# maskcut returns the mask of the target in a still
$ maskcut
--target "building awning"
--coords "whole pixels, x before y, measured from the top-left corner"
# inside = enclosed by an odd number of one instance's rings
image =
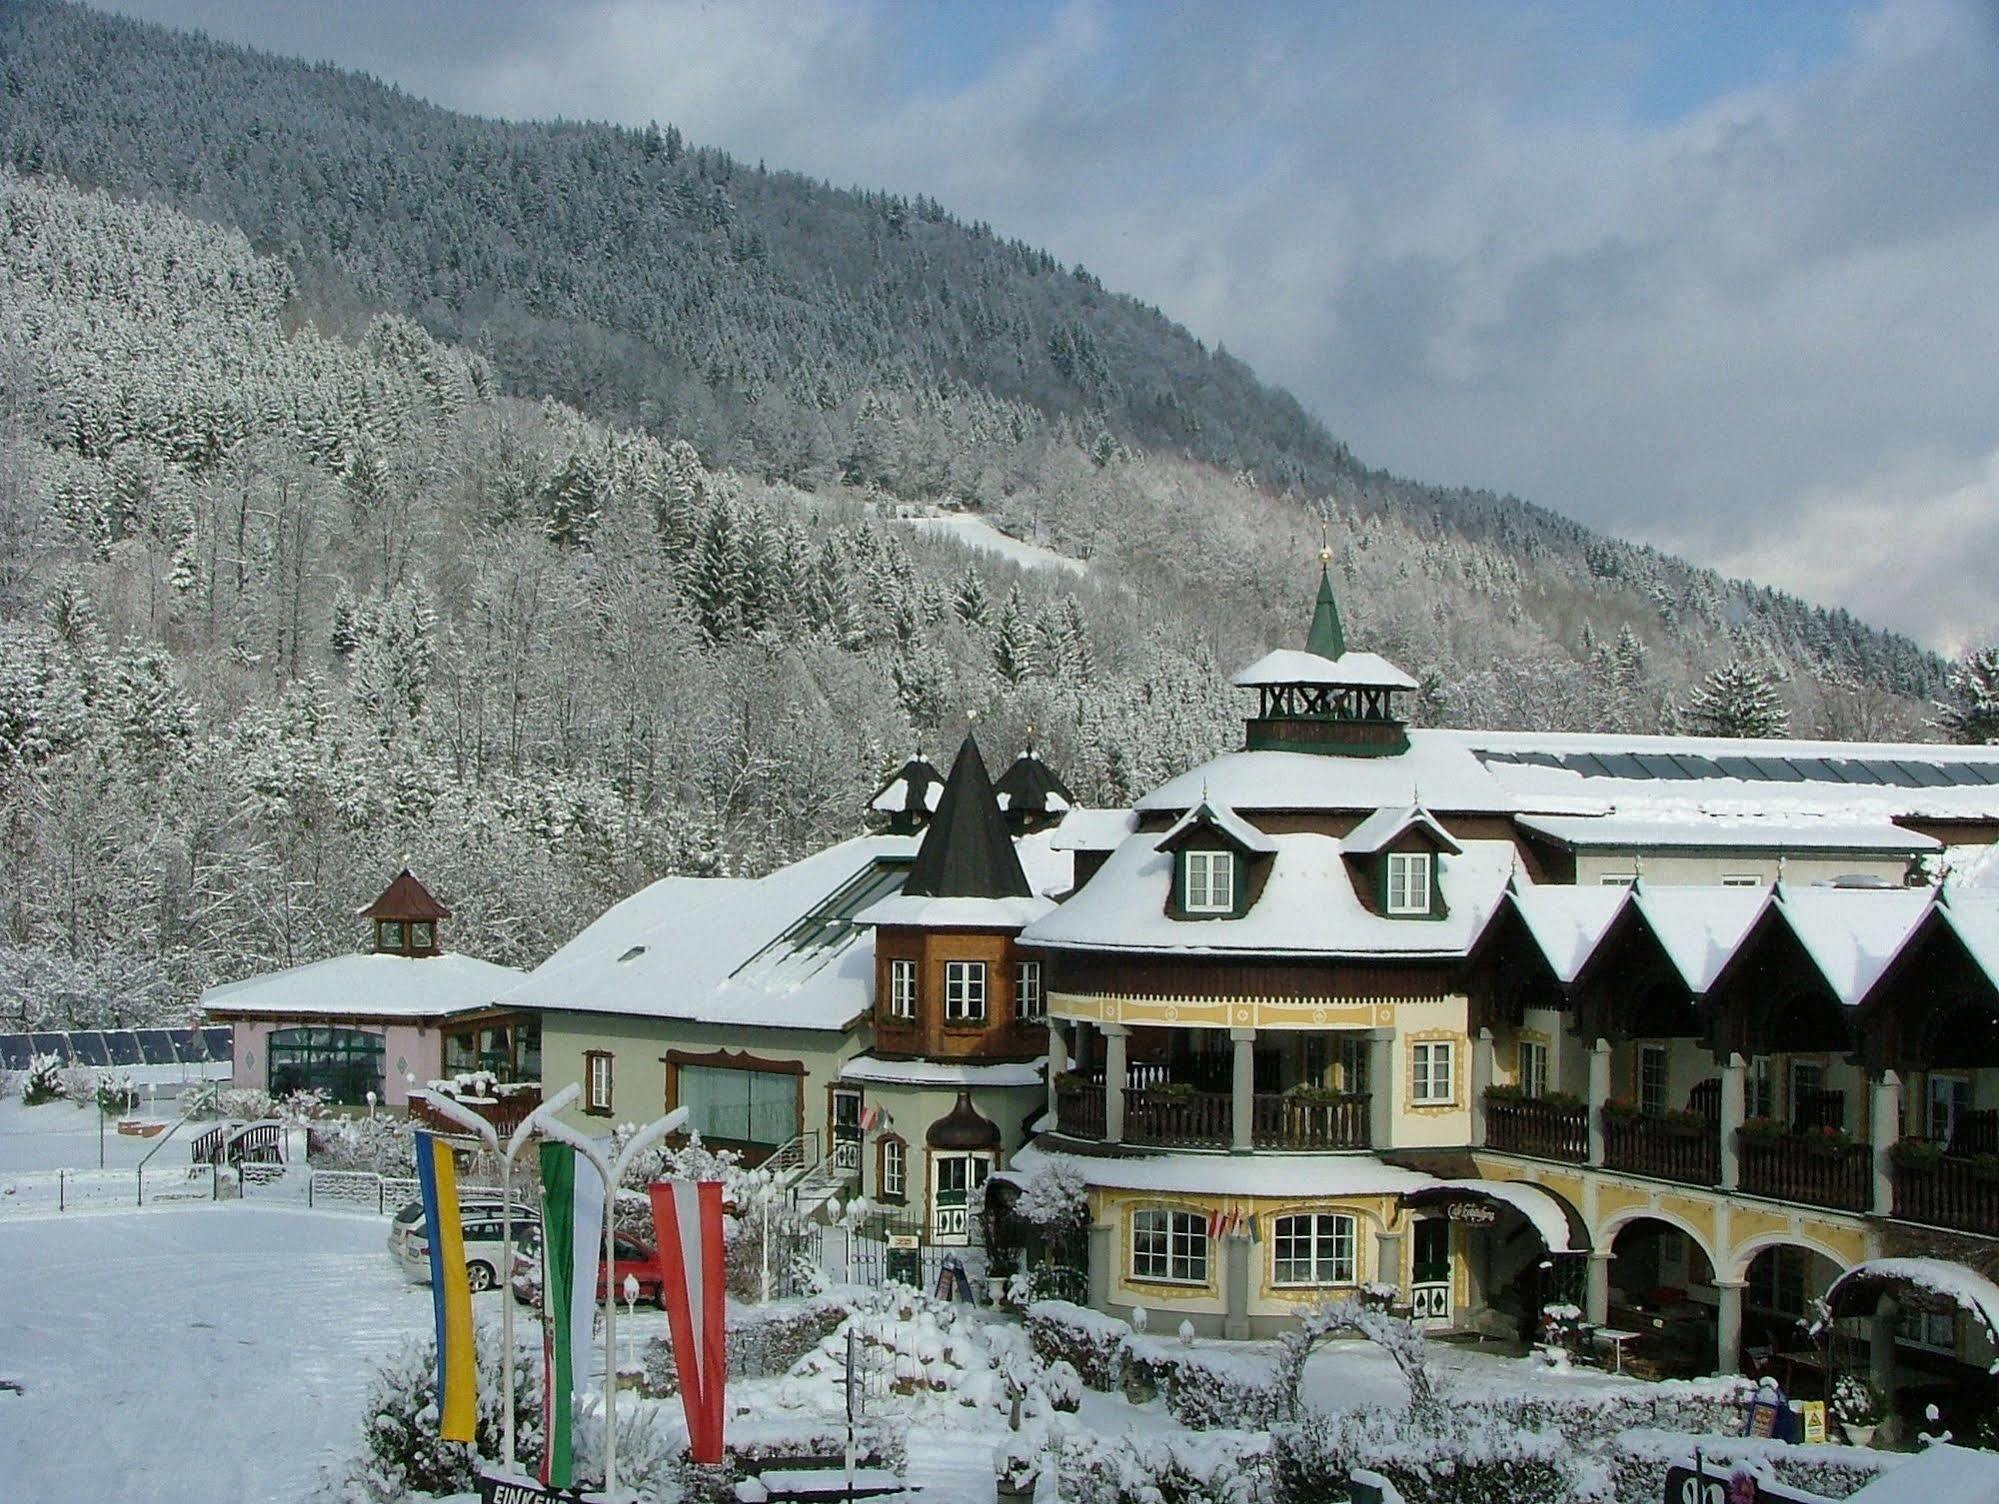
[[[1563,1198],[1540,1187],[1523,1182],[1491,1180],[1462,1180],[1440,1182],[1405,1191],[1397,1199],[1404,1210],[1441,1210],[1448,1219],[1472,1225],[1493,1225],[1507,1211],[1519,1213],[1534,1228],[1551,1254],[1588,1252],[1591,1246],[1587,1230],[1578,1212]]]
[[[1941,1314],[1963,1309],[1982,1322],[1989,1342],[1999,1348],[1999,1284],[1964,1265],[1933,1258],[1884,1258],[1862,1261],[1833,1281],[1824,1300],[1833,1319],[1873,1316],[1882,1297],[1892,1297],[1902,1310]],[[1999,1373],[1999,1359],[1992,1366]]]

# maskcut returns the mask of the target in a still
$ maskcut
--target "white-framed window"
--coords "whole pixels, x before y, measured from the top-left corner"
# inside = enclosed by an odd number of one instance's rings
[[[1757,874],[1724,874],[1721,879],[1721,885],[1725,887],[1760,887],[1763,883],[1763,878]]]
[[[889,1015],[895,1019],[914,1020],[917,1012],[917,964],[915,960],[897,958],[889,961]]]
[[[613,1057],[609,1052],[589,1051],[585,1053],[585,1110],[589,1112],[610,1112],[613,1108],[614,1077],[613,1070]]]
[[[1637,1105],[1642,1113],[1656,1116],[1664,1113],[1667,1107],[1669,1093],[1668,1054],[1666,1047],[1659,1045],[1641,1045],[1638,1052],[1637,1069]]]
[[[1231,913],[1235,903],[1235,855],[1225,851],[1189,851],[1184,854],[1183,906],[1188,913]]]
[[[1412,1082],[1411,1101],[1417,1105],[1433,1105],[1449,1103],[1454,1100],[1454,1044],[1450,1041],[1424,1041],[1411,1044]]]
[[[961,1245],[968,1242],[977,1203],[992,1169],[992,1157],[979,1153],[936,1153],[931,1158],[932,1192],[932,1242]]]
[[[1273,1284],[1281,1286],[1350,1285],[1356,1281],[1356,1221],[1350,1214],[1314,1213],[1281,1217],[1274,1220],[1272,1238]]]
[[[1037,960],[1021,960],[1016,965],[1015,977],[1016,995],[1016,1016],[1023,1021],[1043,1021],[1047,1015],[1042,982],[1042,963]]]
[[[1431,890],[1432,858],[1429,852],[1413,853],[1390,853],[1387,858],[1387,912],[1392,915],[1428,914],[1431,910]]]
[[[880,1150],[879,1193],[886,1199],[901,1200],[906,1197],[907,1147],[900,1138],[891,1137],[881,1140]]]
[[[948,961],[945,968],[945,1017],[948,1022],[981,1022],[987,1017],[987,967],[984,961]]]
[[[1538,1042],[1523,1040],[1518,1043],[1517,1064],[1517,1084],[1521,1097],[1535,1099],[1545,1096],[1547,1089],[1548,1047]]]
[[[1208,1268],[1208,1233],[1206,1219],[1198,1214],[1161,1209],[1136,1211],[1132,1221],[1131,1273],[1134,1279],[1171,1282],[1206,1284]]]
[[[1636,880],[1635,873],[1606,873],[1599,876],[1599,884],[1605,886],[1616,886],[1629,887],[1634,885]]]
[[[1927,1078],[1925,1098],[1926,1104],[1926,1138],[1940,1145],[1948,1144],[1961,1117],[1971,1110],[1972,1102],[1972,1083],[1968,1077],[1932,1073]]]
[[[1753,1056],[1747,1063],[1746,1090],[1746,1117],[1769,1119],[1776,1117],[1776,1081],[1770,1056],[1765,1055]]]

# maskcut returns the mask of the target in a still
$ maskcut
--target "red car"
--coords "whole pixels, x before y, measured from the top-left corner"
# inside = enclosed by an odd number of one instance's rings
[[[664,1308],[663,1279],[657,1253],[652,1247],[628,1235],[618,1234],[615,1238],[615,1262],[614,1288],[621,1304],[625,1298],[625,1281],[628,1276],[636,1281],[639,1301]],[[541,1250],[537,1228],[516,1244],[513,1276],[510,1285],[516,1299],[539,1310],[542,1303]],[[605,1271],[599,1254],[596,1298],[601,1301],[605,1292]]]

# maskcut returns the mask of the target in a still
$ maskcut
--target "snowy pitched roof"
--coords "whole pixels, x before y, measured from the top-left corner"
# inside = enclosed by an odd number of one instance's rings
[[[1411,957],[1463,956],[1501,898],[1514,858],[1510,842],[1469,841],[1460,854],[1440,856],[1438,883],[1450,909],[1443,919],[1394,919],[1373,913],[1360,901],[1337,839],[1312,832],[1264,836],[1276,849],[1261,897],[1240,917],[1178,921],[1166,914],[1175,860],[1143,832],[1121,844],[1094,879],[1022,934],[1023,943],[1057,948],[1173,951],[1185,954]]]
[[[1429,813],[1418,806],[1412,805],[1402,808],[1383,808],[1366,818],[1342,839],[1342,849],[1353,855],[1375,855],[1411,828],[1423,829],[1444,851],[1455,853],[1461,850],[1458,843]]]
[[[990,1063],[889,1059],[865,1053],[846,1060],[840,1067],[838,1079],[863,1083],[920,1087],[969,1088],[1026,1087],[1041,1085],[1045,1058],[1030,1061]]]
[[[664,878],[610,909],[536,969],[505,998],[509,1005],[814,1030],[839,1030],[870,1005],[874,968],[871,935],[856,919],[862,909],[899,888],[915,851],[916,837],[878,834],[842,842],[760,879]]]
[[[942,792],[944,776],[919,752],[904,764],[872,797],[869,807],[876,812],[893,815],[907,815],[934,812]]]
[[[1226,805],[1205,800],[1180,818],[1155,844],[1157,851],[1173,851],[1198,828],[1212,829],[1226,841],[1248,855],[1270,855],[1277,849],[1273,839],[1243,819]]]
[[[1966,950],[1989,979],[1999,986],[1999,903],[1992,896],[1967,894],[1952,891],[1948,902],[1939,906],[1942,916],[1964,945]]]
[[[1136,828],[1137,814],[1132,809],[1106,809],[1077,807],[1070,809],[1052,833],[1051,848],[1058,851],[1107,852],[1114,849]]]
[[[1519,884],[1507,895],[1559,981],[1565,984],[1573,982],[1631,894],[1624,886],[1584,886]]]
[[[1409,750],[1395,755],[1365,756],[1268,750],[1227,753],[1172,778],[1135,802],[1139,813],[1190,810],[1206,797],[1245,813],[1272,810],[1314,810],[1368,813],[1386,807],[1404,808],[1419,803],[1436,812],[1512,813],[1523,807],[1462,743],[1412,730]]]
[[[1772,897],[1761,888],[1688,886],[1642,884],[1631,891],[1631,901],[1645,919],[1691,992],[1705,994]]]
[[[1232,676],[1231,683],[1238,687],[1259,687],[1300,684],[1416,690],[1417,682],[1394,664],[1374,653],[1347,650],[1334,659],[1298,649],[1275,649]]]
[[[1000,808],[1008,813],[1059,814],[1072,808],[1074,796],[1030,745],[1015,760],[994,784],[995,796]]]
[[[934,898],[1031,898],[1032,892],[1017,856],[976,741],[969,733],[961,746],[933,816],[902,887],[904,894]]]
[[[211,1015],[272,1014],[299,1017],[394,1019],[434,1018],[485,1007],[513,988],[523,978],[520,970],[448,951],[439,955],[349,954],[206,989],[201,1004]]]
[[[1516,824],[1565,848],[1639,848],[1684,847],[1745,850],[1803,850],[1908,854],[1941,849],[1940,841],[1887,820],[1851,820],[1828,813],[1777,815],[1714,815],[1683,807],[1631,814],[1615,813],[1595,816],[1522,814],[1516,817]]]
[[[858,924],[908,928],[1020,930],[1055,906],[1052,900],[1039,896],[995,898],[914,895],[905,892],[884,898],[857,915]]]
[[[1862,1001],[1934,905],[1934,890],[1926,888],[1879,891],[1816,886],[1802,888],[1786,883],[1777,888],[1777,909],[1840,1002],[1851,1005]]]
[[[449,919],[451,914],[405,866],[371,905],[359,911],[362,918],[420,921]]]

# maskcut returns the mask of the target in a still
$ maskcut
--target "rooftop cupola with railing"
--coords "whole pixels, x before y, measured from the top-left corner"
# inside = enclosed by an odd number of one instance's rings
[[[1331,548],[1323,548],[1319,591],[1304,650],[1276,649],[1234,676],[1232,684],[1258,692],[1258,712],[1246,722],[1245,748],[1250,751],[1277,750],[1344,756],[1396,755],[1408,750],[1407,726],[1395,697],[1419,688],[1414,679],[1379,655],[1348,649],[1330,579]]]

